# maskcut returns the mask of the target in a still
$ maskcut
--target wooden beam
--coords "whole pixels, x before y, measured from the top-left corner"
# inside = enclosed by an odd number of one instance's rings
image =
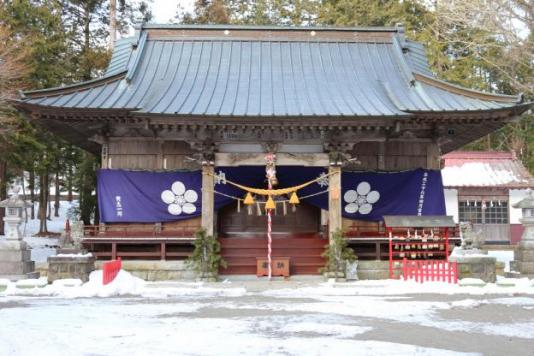
[[[295,155],[284,153],[277,153],[277,165],[282,166],[286,165],[305,166],[323,167],[329,164],[328,155],[324,153],[302,154],[295,154]],[[229,166],[252,165],[265,165],[265,153],[215,153],[215,166]]]
[[[342,228],[341,201],[341,165],[329,166],[329,197],[329,209],[328,213],[329,219],[328,218],[329,230],[329,241],[332,242],[333,233]]]
[[[204,164],[202,167],[202,206],[201,227],[206,230],[207,234],[215,236],[214,225],[214,195],[213,191],[214,187],[214,166],[210,164]]]

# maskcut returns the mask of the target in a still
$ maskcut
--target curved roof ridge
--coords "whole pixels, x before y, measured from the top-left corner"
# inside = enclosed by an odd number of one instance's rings
[[[522,94],[516,95],[511,95],[497,94],[480,91],[478,90],[465,88],[427,75],[414,70],[413,72],[415,79],[431,86],[448,91],[452,93],[476,99],[506,103],[515,104],[522,104],[524,99]]]
[[[126,75],[127,71],[121,71],[121,72],[111,75],[101,77],[90,80],[72,84],[59,87],[50,88],[30,91],[25,91],[21,93],[22,98],[36,98],[49,96],[56,95],[61,95],[76,92],[81,90],[88,89],[98,86],[103,85],[120,80]]]
[[[142,30],[147,29],[195,29],[218,30],[222,29],[237,30],[260,30],[283,31],[338,31],[343,32],[347,31],[354,32],[398,32],[398,27],[378,26],[372,26],[366,27],[362,26],[358,27],[346,27],[324,26],[284,26],[262,25],[242,25],[212,24],[206,25],[184,24],[162,24],[146,23],[142,25]]]

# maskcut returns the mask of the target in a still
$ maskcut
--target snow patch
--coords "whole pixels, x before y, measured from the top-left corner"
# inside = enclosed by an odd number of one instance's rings
[[[58,254],[54,256],[57,257],[67,257],[71,258],[84,257],[91,257],[93,256],[92,253],[85,253],[87,254],[82,253],[78,253],[76,254]]]
[[[283,327],[279,330],[283,332],[298,333],[315,333],[323,335],[329,335],[338,337],[343,338],[349,338],[369,331],[373,329],[372,327],[357,326],[353,325],[337,324],[328,324],[309,322],[302,322],[300,323],[294,323],[288,324]]]

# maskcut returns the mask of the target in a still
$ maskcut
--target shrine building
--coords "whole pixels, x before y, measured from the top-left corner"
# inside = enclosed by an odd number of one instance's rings
[[[191,252],[193,234],[201,227],[218,237],[228,268],[220,274],[255,274],[257,258],[266,255],[267,211],[271,203],[273,255],[291,258],[291,274],[317,274],[324,263],[321,255],[333,232],[342,229],[360,260],[388,259],[383,216],[446,216],[439,157],[515,121],[531,107],[521,96],[498,95],[466,89],[437,79],[429,68],[423,45],[405,38],[403,27],[335,28],[289,28],[285,27],[162,25],[146,24],[139,26],[134,36],[117,40],[110,64],[102,77],[90,81],[49,89],[25,92],[14,104],[27,118],[72,143],[102,157],[97,189],[101,225],[86,227],[85,245],[100,259],[185,259]],[[273,189],[288,189],[284,194],[262,194],[271,188],[266,178],[266,164],[276,176]],[[410,252],[409,257],[424,258],[424,252]]]

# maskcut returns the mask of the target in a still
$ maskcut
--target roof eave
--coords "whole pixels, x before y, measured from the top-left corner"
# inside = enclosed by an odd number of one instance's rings
[[[429,85],[457,94],[480,100],[493,101],[501,103],[518,104],[522,104],[525,97],[521,94],[515,96],[511,95],[496,94],[465,88],[424,74],[417,71],[412,71],[415,79]]]
[[[91,88],[95,86],[101,85],[118,80],[122,79],[126,75],[127,71],[122,71],[115,74],[77,83],[64,86],[51,88],[28,91],[21,92],[20,94],[22,99],[35,99],[37,98],[55,95],[60,95]]]

